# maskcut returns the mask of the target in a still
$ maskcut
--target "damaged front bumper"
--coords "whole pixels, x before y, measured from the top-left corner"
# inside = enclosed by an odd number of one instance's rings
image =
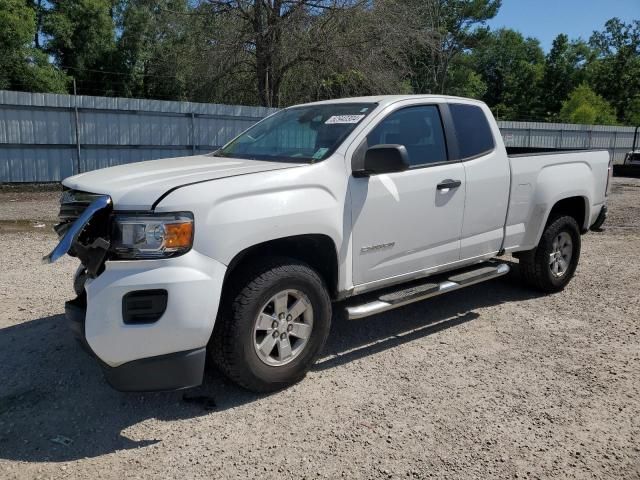
[[[202,381],[206,357],[206,347],[135,360],[113,367],[105,363],[94,353],[86,339],[85,333],[86,311],[86,300],[81,296],[73,300],[65,302],[65,315],[70,329],[86,351],[97,359],[109,384],[118,391],[172,391],[200,385]]]
[[[226,266],[206,256],[193,251],[175,259],[127,261],[107,261],[101,274],[95,279],[85,277],[84,290],[77,298],[64,304],[68,325],[84,347],[97,358],[110,385],[119,391],[164,391],[181,389],[199,385],[203,378],[207,344],[212,332],[217,312]],[[158,310],[153,300],[161,295],[161,291],[165,301]],[[83,274],[79,269],[75,278]]]
[[[82,264],[74,278],[74,289],[79,297],[65,303],[65,312],[70,328],[86,349],[98,359],[107,380],[115,389],[122,391],[161,391],[181,389],[199,385],[203,377],[207,345],[215,322],[226,266],[194,250],[175,258],[135,260],[109,260],[109,231],[113,205],[109,196],[95,194],[88,203],[67,217],[61,212],[61,223],[55,227],[61,238],[59,244],[43,260],[49,264],[67,254],[78,257]]]

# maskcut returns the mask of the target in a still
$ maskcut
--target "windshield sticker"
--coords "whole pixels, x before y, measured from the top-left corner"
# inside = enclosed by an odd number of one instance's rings
[[[319,148],[314,154],[312,158],[315,160],[320,160],[326,153],[326,152],[330,149],[322,147],[324,148]]]
[[[364,115],[337,115],[329,118],[324,124],[356,124],[366,116]]]

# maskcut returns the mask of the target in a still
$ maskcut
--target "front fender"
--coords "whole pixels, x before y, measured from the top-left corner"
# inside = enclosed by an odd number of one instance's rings
[[[330,237],[336,246],[341,244],[341,235],[336,220],[341,207],[331,192],[313,185],[298,186],[268,191],[264,190],[222,198],[213,206],[208,215],[205,228],[210,231],[201,238],[211,246],[211,254],[227,265],[239,252],[252,246],[275,239],[308,234],[322,234]],[[208,248],[201,244],[200,248]]]
[[[345,212],[346,183],[345,175],[326,162],[298,168],[227,178],[180,188],[169,195],[157,206],[156,211],[193,210],[195,221],[194,249],[226,265],[240,252],[252,246],[271,240],[292,236],[310,234],[322,234],[332,239],[339,253],[343,246],[343,227],[346,221]]]

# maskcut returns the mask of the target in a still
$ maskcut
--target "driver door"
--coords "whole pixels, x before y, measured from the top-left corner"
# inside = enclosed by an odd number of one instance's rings
[[[460,260],[460,239],[465,203],[465,172],[462,163],[448,160],[445,137],[439,107],[435,105],[418,105],[399,109],[386,116],[367,136],[368,147],[380,144],[403,144],[409,153],[410,168],[405,171],[359,178],[353,177],[349,179],[352,202],[353,278],[355,286],[399,282],[405,277],[418,276],[425,271]]]

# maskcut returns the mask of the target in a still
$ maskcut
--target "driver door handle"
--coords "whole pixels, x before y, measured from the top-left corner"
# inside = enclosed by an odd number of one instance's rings
[[[442,181],[437,185],[437,189],[440,190],[450,189],[457,188],[462,184],[461,180],[460,180],[447,179]]]

